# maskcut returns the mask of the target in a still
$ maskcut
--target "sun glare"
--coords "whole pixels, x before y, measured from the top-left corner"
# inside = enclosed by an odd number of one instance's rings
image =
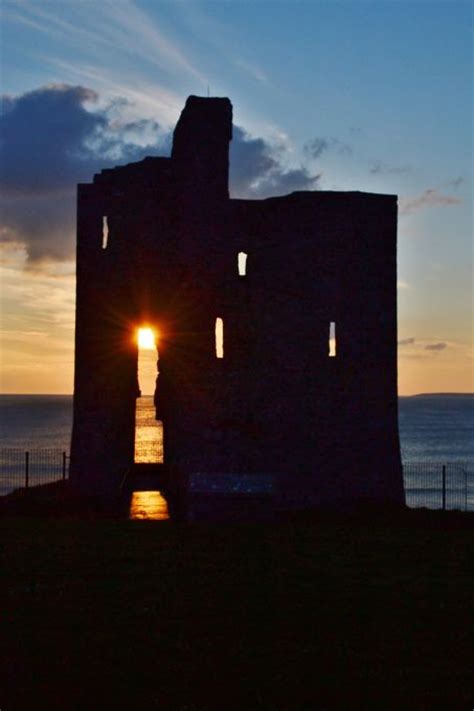
[[[151,350],[156,348],[156,344],[158,336],[156,331],[150,328],[138,328],[138,345],[140,349]]]

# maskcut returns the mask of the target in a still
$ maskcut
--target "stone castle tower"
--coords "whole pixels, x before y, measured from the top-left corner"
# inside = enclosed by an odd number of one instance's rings
[[[355,192],[301,192],[264,200],[229,199],[228,187],[228,150],[232,135],[232,107],[228,98],[189,97],[175,130],[171,158],[152,158],[103,172],[78,187],[76,357],[71,482],[76,489],[90,493],[113,494],[134,456],[135,403],[137,395],[137,346],[133,335],[140,323],[154,323],[159,330],[159,372],[156,395],[157,418],[163,421],[165,466],[179,472],[238,472],[275,474],[285,486],[310,485],[313,496],[322,506],[357,500],[403,503],[403,487],[398,438],[396,344],[396,261],[397,197]],[[224,357],[216,357],[215,319],[222,319]],[[329,342],[330,324],[335,324],[335,351]],[[238,254],[246,255],[245,273],[238,269]],[[108,223],[108,242],[103,241],[103,224]]]

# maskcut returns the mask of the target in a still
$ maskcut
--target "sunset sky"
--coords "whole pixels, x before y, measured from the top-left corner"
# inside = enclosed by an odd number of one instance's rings
[[[171,132],[188,95],[229,96],[234,106],[234,138],[231,150],[231,196],[259,198],[307,189],[372,191],[399,195],[399,390],[401,395],[421,392],[474,391],[473,356],[472,136],[472,2],[396,0],[214,2],[123,0],[2,1],[0,155],[1,393],[71,393],[73,378],[74,310],[75,185],[89,180],[101,168],[141,159],[146,155],[168,155]]]

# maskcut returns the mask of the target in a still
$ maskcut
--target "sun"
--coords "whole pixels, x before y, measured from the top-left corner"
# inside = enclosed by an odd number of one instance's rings
[[[156,348],[156,344],[158,336],[157,331],[153,329],[148,327],[138,328],[138,345],[140,349],[151,350]]]

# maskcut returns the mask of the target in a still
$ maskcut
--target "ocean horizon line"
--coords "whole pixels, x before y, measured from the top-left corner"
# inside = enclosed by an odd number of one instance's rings
[[[408,395],[404,394],[398,394],[398,398],[409,398],[432,397],[474,397],[474,392],[456,391],[439,392],[435,391],[436,392],[426,392],[416,393]],[[6,392],[0,393],[0,397],[73,397],[74,393],[27,393]],[[153,392],[148,394],[144,394],[145,397],[153,397]]]

